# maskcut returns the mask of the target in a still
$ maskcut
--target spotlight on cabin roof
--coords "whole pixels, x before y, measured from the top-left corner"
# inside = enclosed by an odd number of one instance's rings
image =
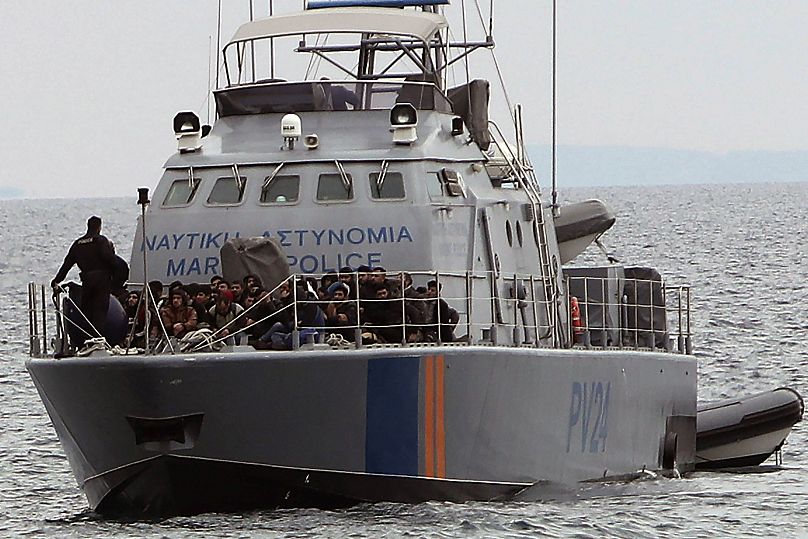
[[[174,132],[178,142],[178,152],[183,153],[194,152],[201,148],[202,131],[199,118],[194,112],[188,111],[181,111],[174,117],[173,124]]]
[[[417,140],[417,133],[416,129],[418,121],[418,116],[417,111],[413,105],[409,103],[399,103],[392,107],[390,114],[391,129],[393,132],[393,140],[395,144],[411,144]]]

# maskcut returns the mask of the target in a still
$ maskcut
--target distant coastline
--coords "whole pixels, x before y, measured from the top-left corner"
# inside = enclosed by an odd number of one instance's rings
[[[771,182],[795,182],[808,181],[808,151],[741,151],[725,153],[713,153],[704,151],[610,146],[557,146],[557,181],[566,186],[605,186],[638,185],[752,183]],[[550,175],[551,149],[546,145],[534,145],[527,148],[541,182],[545,183]]]

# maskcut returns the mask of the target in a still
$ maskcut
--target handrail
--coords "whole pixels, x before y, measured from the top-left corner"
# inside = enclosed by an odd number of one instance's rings
[[[333,333],[335,346],[361,347],[376,344],[388,346],[431,346],[444,344],[516,347],[561,347],[553,336],[555,320],[542,315],[551,304],[543,295],[546,280],[534,274],[510,273],[501,275],[502,290],[495,291],[489,286],[475,286],[476,282],[494,283],[494,271],[430,271],[388,272],[382,275],[386,286],[393,291],[388,298],[364,297],[356,285],[369,278],[380,279],[378,272],[328,275],[350,282],[353,293],[344,302],[354,304],[357,322],[351,324],[305,323],[300,319],[303,305],[316,305],[324,314],[332,300],[305,290],[313,282],[319,289],[322,275],[292,274],[223,327],[216,329],[208,340],[180,350],[191,353],[207,350],[235,335],[249,332],[274,317],[292,320],[286,327],[291,337],[291,349],[300,349],[302,332],[321,341]],[[562,323],[568,346],[596,349],[615,348],[692,354],[691,309],[691,288],[687,285],[670,286],[662,280],[576,276],[566,275],[566,291],[582,283],[585,296],[577,298],[581,311],[581,325],[573,328],[570,319]],[[30,355],[38,356],[47,354],[45,325],[47,317],[44,301],[40,312],[38,306],[43,287],[30,283],[29,288],[29,311]],[[404,287],[409,278],[414,283],[436,282],[438,289],[431,294],[418,293],[414,284]],[[276,308],[258,320],[250,316],[262,303],[276,301]],[[502,321],[496,319],[496,312],[486,308],[495,298],[497,292],[502,300]],[[67,323],[83,328],[56,307],[57,329]],[[277,305],[277,296],[282,287],[288,287],[291,299]],[[163,327],[163,336],[173,354],[177,350]],[[614,293],[616,282],[620,289]]]

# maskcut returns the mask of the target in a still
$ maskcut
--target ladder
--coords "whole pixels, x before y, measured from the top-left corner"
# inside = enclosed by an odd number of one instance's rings
[[[528,197],[534,217],[532,221],[539,257],[539,268],[544,290],[544,312],[548,319],[549,333],[542,336],[539,331],[539,323],[536,319],[537,339],[538,344],[542,338],[551,338],[553,347],[560,347],[561,343],[559,327],[559,315],[557,306],[558,296],[558,289],[556,284],[559,269],[558,262],[554,263],[549,248],[546,230],[547,223],[545,219],[541,201],[540,188],[533,168],[526,156],[520,156],[514,155],[501,130],[494,121],[489,121],[489,131],[504,154],[509,167],[520,187],[524,189]]]

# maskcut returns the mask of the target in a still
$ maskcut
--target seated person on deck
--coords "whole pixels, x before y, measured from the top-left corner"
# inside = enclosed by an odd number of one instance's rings
[[[169,303],[160,309],[161,319],[168,335],[178,338],[182,338],[186,333],[197,329],[197,314],[195,309],[188,305],[189,300],[188,295],[182,287],[174,287],[171,293]]]
[[[440,333],[440,342],[450,342],[454,341],[454,330],[459,320],[459,313],[449,305],[443,298],[438,298],[439,292],[437,281],[433,280],[428,282],[427,287],[427,298],[435,298],[428,303],[427,311],[426,340],[433,342],[438,341],[438,330]],[[440,328],[438,328],[438,321],[440,321]]]
[[[208,311],[213,321],[213,328],[216,332],[217,338],[227,337],[224,344],[235,345],[242,335],[239,332],[243,323],[242,319],[232,322],[245,310],[242,306],[233,302],[233,293],[228,289],[224,289],[220,288],[220,293],[215,305]]]
[[[325,310],[327,331],[333,333],[340,335],[348,341],[354,341],[354,329],[357,324],[357,315],[356,302],[349,299],[350,293],[350,288],[345,284],[341,282],[333,283],[329,288],[329,291],[332,302],[328,304]]]

